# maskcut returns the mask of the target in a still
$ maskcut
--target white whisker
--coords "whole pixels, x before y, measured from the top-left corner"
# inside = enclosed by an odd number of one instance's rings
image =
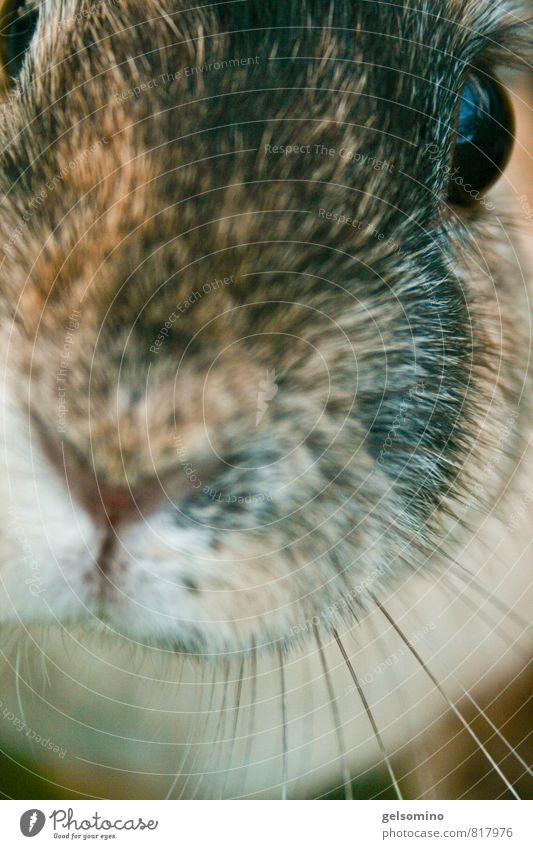
[[[446,701],[449,707],[459,720],[465,729],[480,749],[505,784],[510,793],[519,801],[520,797],[509,780],[506,777],[494,759],[472,729],[453,702],[446,693],[436,678],[430,670],[414,647],[384,607],[374,595],[370,593],[373,600],[394,629],[419,663],[421,667],[426,673],[438,691]]]
[[[353,666],[344,648],[337,631],[333,631],[334,635],[342,655],[355,685],[373,730],[384,761],[387,767],[392,783],[399,800],[403,799],[399,786],[388,755],[368,702],[359,682]]]
[[[314,627],[315,637],[317,644],[322,668],[324,673],[337,739],[342,768],[345,796],[346,800],[353,800],[352,782],[348,767],[346,760],[346,754],[347,750],[341,723],[337,699],[334,694],[331,678],[318,628],[315,623]]]

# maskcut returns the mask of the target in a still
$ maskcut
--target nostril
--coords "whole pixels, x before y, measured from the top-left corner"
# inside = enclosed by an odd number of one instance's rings
[[[146,505],[146,499],[139,494],[135,496],[133,492],[126,488],[117,488],[96,483],[95,488],[85,500],[90,513],[101,519],[107,519],[112,525],[127,521],[139,516]]]

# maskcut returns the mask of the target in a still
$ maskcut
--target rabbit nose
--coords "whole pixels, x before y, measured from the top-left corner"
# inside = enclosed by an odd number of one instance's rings
[[[49,459],[63,480],[70,494],[73,503],[77,503],[100,525],[115,525],[141,521],[149,515],[166,506],[171,509],[191,498],[199,498],[216,480],[227,465],[222,458],[215,456],[208,458],[204,456],[190,469],[178,460],[173,467],[158,471],[154,469],[151,477],[140,478],[123,466],[119,475],[116,468],[102,465],[98,467],[82,453],[67,443],[60,444],[54,441],[46,430],[39,428],[41,442]]]
[[[105,484],[99,484],[97,480],[93,480],[84,491],[78,487],[78,494],[85,508],[97,523],[115,526],[121,524],[126,524],[136,521],[142,521],[143,517],[155,511],[166,498],[162,485],[158,482],[149,482],[137,484],[134,490],[126,486],[112,486]]]
[[[129,491],[111,488],[107,487],[108,488],[101,488],[99,493],[102,501],[103,506],[105,506],[107,511],[111,514],[119,513],[130,508],[132,503],[132,495]]]
[[[74,452],[64,445],[61,448],[44,434],[42,440],[46,452],[64,483],[74,504],[82,507],[92,518],[95,523],[108,526],[138,521],[142,521],[143,516],[153,512],[168,498],[165,493],[165,483],[156,477],[145,480],[129,480],[124,473],[121,481],[110,481],[107,475],[96,469],[93,464],[78,453]]]
[[[220,464],[203,465],[194,475],[173,474],[163,479],[154,478],[152,481],[138,482],[131,488],[126,485],[101,484],[96,477],[85,474],[83,480],[77,479],[76,495],[96,522],[114,526],[127,524],[141,521],[162,507],[175,507],[191,498],[197,498],[216,477],[221,468]]]
[[[104,513],[108,520],[113,524],[131,518],[136,514],[139,515],[142,511],[138,495],[137,497],[127,488],[118,488],[107,486],[100,486],[94,494],[92,500],[91,506]],[[96,501],[100,502],[98,504],[94,503]]]

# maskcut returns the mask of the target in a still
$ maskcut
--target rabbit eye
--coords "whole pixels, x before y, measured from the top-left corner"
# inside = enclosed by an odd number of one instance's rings
[[[461,206],[472,206],[479,198],[501,175],[510,157],[514,141],[514,116],[511,101],[505,89],[497,79],[480,71],[474,71],[464,86],[460,104],[456,134],[452,175],[449,188],[449,198],[451,202]]]
[[[26,52],[36,31],[39,15],[40,0],[5,0],[0,4],[2,23],[1,31],[2,45],[2,59],[5,73],[10,78],[16,77],[21,70]]]

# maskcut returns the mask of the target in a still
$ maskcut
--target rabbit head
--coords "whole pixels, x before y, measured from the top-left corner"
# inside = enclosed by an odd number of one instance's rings
[[[415,0],[391,4],[300,2],[251,2],[190,9],[188,3],[150,0],[38,0],[11,5],[5,29],[7,91],[0,112],[0,210],[3,421],[2,619],[51,621],[77,619],[137,639],[177,643],[189,650],[234,651],[291,636],[302,621],[331,625],[364,609],[370,591],[401,579],[409,568],[431,569],[427,557],[443,542],[450,548],[464,530],[462,517],[478,500],[474,485],[481,469],[491,468],[481,499],[491,505],[502,485],[500,431],[510,419],[505,454],[519,450],[518,406],[528,363],[520,328],[527,325],[523,281],[493,202],[486,201],[483,161],[501,172],[512,135],[512,117],[494,72],[498,61],[517,52],[521,36],[512,4],[451,0],[438,4]],[[480,96],[488,124],[481,138],[498,141],[501,155],[490,149],[457,166],[459,125],[468,90]]]

